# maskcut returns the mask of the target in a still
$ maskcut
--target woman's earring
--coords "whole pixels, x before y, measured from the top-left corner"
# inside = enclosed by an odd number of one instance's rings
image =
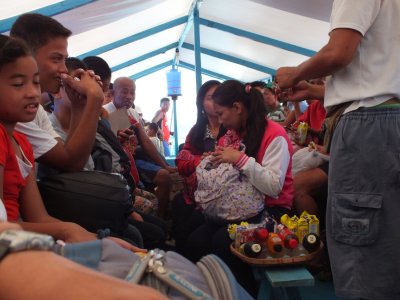
[[[204,108],[201,112],[202,115],[206,115],[205,114]]]

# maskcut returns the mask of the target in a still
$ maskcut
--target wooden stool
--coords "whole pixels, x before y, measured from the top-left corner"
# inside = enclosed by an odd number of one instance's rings
[[[314,278],[304,266],[282,266],[276,267],[254,266],[253,271],[256,279],[260,280],[261,282],[258,294],[258,300],[279,300],[283,299],[290,300],[301,300],[301,295],[298,287],[305,286],[313,286],[315,283]]]

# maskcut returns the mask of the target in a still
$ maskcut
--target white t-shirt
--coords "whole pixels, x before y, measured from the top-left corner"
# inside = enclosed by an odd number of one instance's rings
[[[164,149],[162,141],[157,137],[150,137],[149,135],[149,138],[156,148],[159,154],[164,157]]]
[[[354,101],[346,112],[362,107],[371,107],[382,103],[391,98],[400,98],[400,38],[399,33],[400,21],[396,16],[400,15],[400,1],[396,0],[335,0],[332,10],[331,19],[331,31],[340,28],[347,28],[356,30],[363,36],[361,42],[351,63],[328,78],[326,83],[325,106],[329,106]]]
[[[26,123],[17,123],[15,129],[17,131],[26,135],[27,138],[32,146],[34,154],[34,158],[37,159],[50,150],[57,144],[57,140],[54,138],[59,138],[59,135],[55,132],[53,128],[46,112],[40,104],[35,118],[33,121]]]
[[[62,128],[61,125],[58,120],[54,113],[49,115],[49,120],[54,130],[65,143],[66,140],[68,135],[67,134]],[[94,163],[90,155],[88,159],[88,160],[83,169],[91,171],[94,170]]]

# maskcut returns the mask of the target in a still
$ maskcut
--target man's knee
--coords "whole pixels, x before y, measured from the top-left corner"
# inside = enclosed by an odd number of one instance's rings
[[[155,177],[154,178],[154,183],[157,185],[163,185],[170,184],[172,180],[170,174],[167,170],[163,169],[160,169],[157,173]]]

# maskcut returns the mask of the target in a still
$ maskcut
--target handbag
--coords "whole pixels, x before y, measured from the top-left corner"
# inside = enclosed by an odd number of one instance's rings
[[[158,249],[151,250],[145,255],[141,256],[121,247],[108,239],[103,239],[84,243],[76,243],[68,244],[61,249],[56,249],[57,252],[66,258],[85,266],[99,271],[105,274],[122,279],[132,284],[146,285],[159,291],[170,299],[179,300],[189,299],[193,300],[204,299],[216,299],[249,300],[253,299],[237,282],[228,266],[219,258],[213,254],[203,257],[196,265],[178,253],[171,251],[165,252]]]
[[[247,219],[257,215],[264,209],[264,202],[265,196],[251,184],[246,176],[237,168],[229,163],[222,163],[215,167],[210,160],[211,156],[206,156],[196,168],[196,174],[198,186],[195,192],[195,202],[201,207],[206,218],[216,221],[226,221],[233,222]]]
[[[81,171],[79,172],[63,173],[44,177],[37,183],[46,208],[50,215],[64,221],[74,222],[80,225],[89,231],[94,232],[100,229],[109,228],[112,233],[121,236],[128,226],[128,216],[133,212],[133,205],[130,190],[124,177],[120,174],[95,171]]]

